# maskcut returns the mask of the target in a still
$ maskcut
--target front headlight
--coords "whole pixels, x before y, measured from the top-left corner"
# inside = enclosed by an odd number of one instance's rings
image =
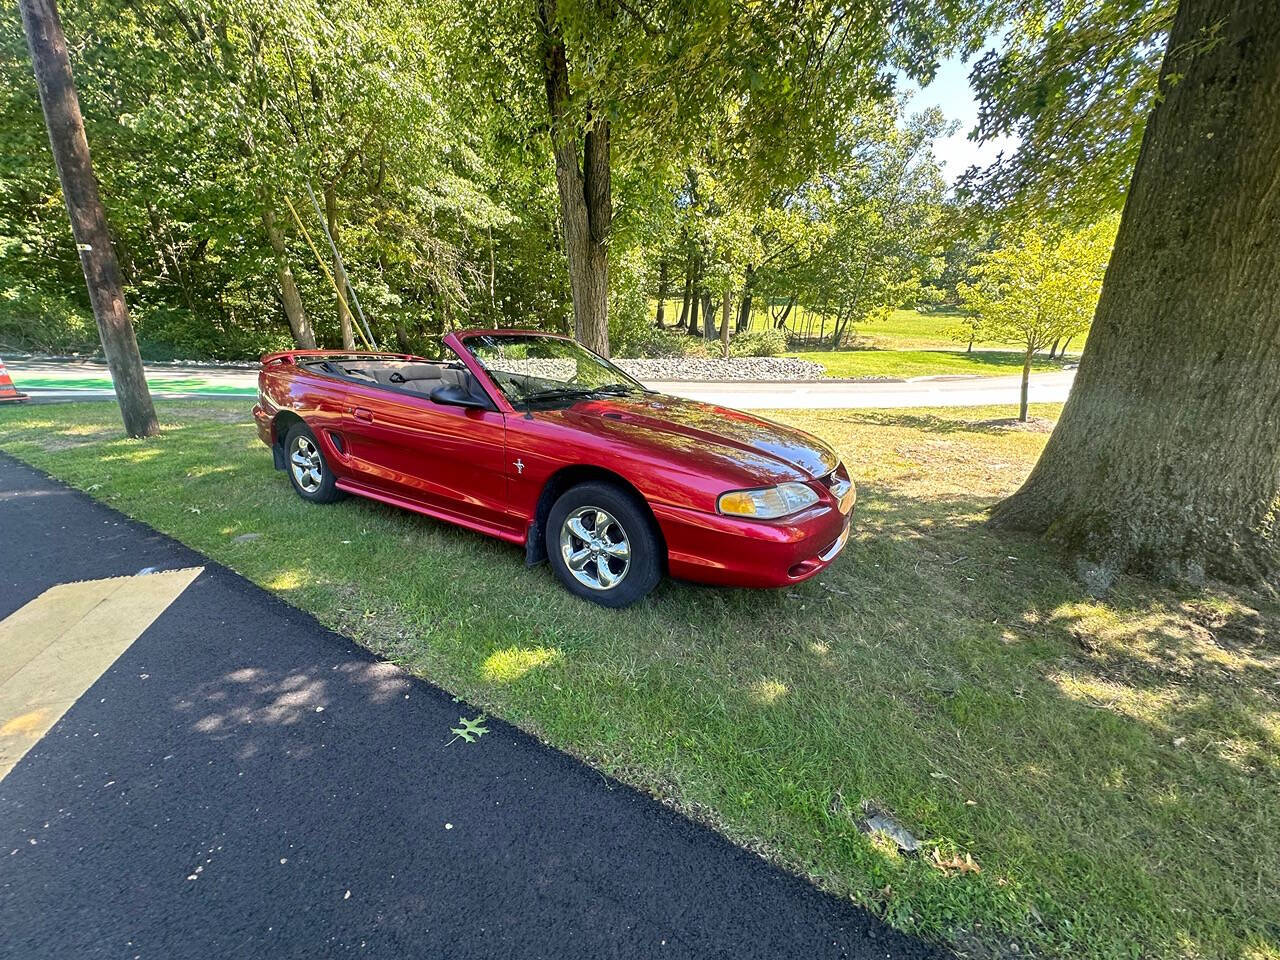
[[[717,504],[719,512],[726,515],[748,517],[756,519],[772,519],[795,513],[819,501],[819,494],[807,484],[798,482],[787,482],[773,487],[751,490],[731,491],[720,496]]]

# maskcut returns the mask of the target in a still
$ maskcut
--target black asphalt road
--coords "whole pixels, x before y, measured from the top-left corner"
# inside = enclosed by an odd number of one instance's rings
[[[223,567],[10,459],[0,459],[0,619],[57,583],[204,564],[206,570],[0,783],[0,957],[8,958],[316,958],[346,956],[434,958],[904,958],[937,955],[846,902],[833,898],[500,721],[476,744],[447,743],[460,716],[478,713],[436,687],[405,675]]]

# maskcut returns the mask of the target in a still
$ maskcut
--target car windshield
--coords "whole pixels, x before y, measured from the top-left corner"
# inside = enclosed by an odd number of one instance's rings
[[[465,338],[464,345],[481,364],[512,404],[522,407],[543,403],[569,402],[591,396],[643,392],[644,387],[617,367],[569,339],[532,334],[490,334]]]

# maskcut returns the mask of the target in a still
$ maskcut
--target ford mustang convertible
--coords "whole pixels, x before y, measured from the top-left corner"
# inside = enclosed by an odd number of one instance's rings
[[[255,417],[260,435],[302,499],[323,504],[351,493],[455,523],[524,546],[530,564],[546,560],[566,587],[576,595],[609,607],[623,607],[647,595],[664,575],[722,585],[771,588],[803,581],[827,567],[846,544],[855,496],[854,484],[832,448],[813,436],[748,414],[652,392],[614,365],[568,338],[526,330],[452,332],[444,338],[445,360],[435,361],[402,354],[296,350],[263,356]]]

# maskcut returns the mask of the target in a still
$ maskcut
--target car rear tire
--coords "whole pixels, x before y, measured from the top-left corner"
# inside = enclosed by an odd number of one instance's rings
[[[336,479],[325,459],[316,436],[304,423],[296,423],[288,432],[285,439],[285,459],[286,469],[295,492],[305,500],[315,503],[330,503],[341,499],[346,495],[336,487]]]
[[[547,555],[551,566],[565,587],[577,596],[606,607],[619,608],[635,603],[651,592],[660,580],[662,571],[661,545],[651,516],[645,506],[630,493],[616,486],[598,481],[574,486],[560,496],[549,512],[546,530]]]

